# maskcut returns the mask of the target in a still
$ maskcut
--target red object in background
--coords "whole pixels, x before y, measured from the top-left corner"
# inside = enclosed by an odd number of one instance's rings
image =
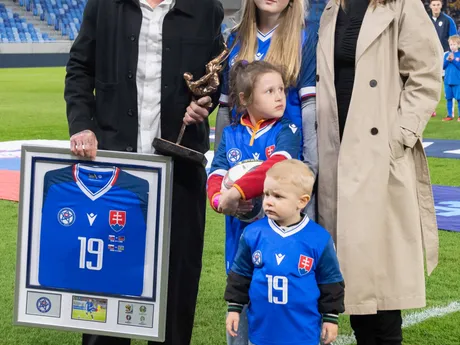
[[[2,170],[0,173],[0,199],[15,201],[19,201],[19,194],[20,172],[18,171]]]

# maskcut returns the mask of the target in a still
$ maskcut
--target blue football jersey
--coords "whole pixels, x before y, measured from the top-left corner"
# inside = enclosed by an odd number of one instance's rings
[[[302,115],[301,104],[302,100],[308,97],[316,95],[316,50],[318,38],[318,26],[311,22],[307,22],[302,38],[301,70],[295,87],[289,87],[286,102],[286,108],[284,116],[300,128],[302,127]],[[238,42],[233,46],[237,33],[233,32],[229,37],[227,43],[227,47],[233,47],[230,53],[228,63],[223,73],[223,80],[220,101],[221,105],[228,105],[229,85],[229,71],[238,59],[238,55],[240,48],[240,43]],[[267,54],[270,46],[272,37],[276,30],[276,28],[265,34],[259,31],[257,33],[257,51],[254,58],[255,61],[263,60]],[[237,115],[234,108],[231,113],[234,119]]]
[[[96,308],[94,307],[94,303],[89,301],[87,302],[86,303],[86,312],[92,312],[96,311]]]
[[[301,131],[295,124],[283,117],[283,118],[264,127],[256,131],[240,122],[238,125],[229,126],[224,129],[220,145],[214,157],[210,170],[210,176],[214,174],[224,176],[229,169],[242,161],[250,159],[265,161],[273,155],[282,155],[289,159],[293,158],[300,159],[300,153]],[[226,271],[228,272],[231,266],[238,247],[240,237],[247,223],[241,221],[237,218],[226,215],[226,244],[225,249]]]
[[[253,344],[300,345],[319,345],[322,317],[318,310],[318,300],[320,296],[318,285],[343,282],[332,238],[326,230],[305,216],[300,223],[289,227],[280,227],[273,221],[266,218],[249,225],[245,230],[240,240],[239,248],[231,270],[242,276],[252,277],[249,293],[250,302],[248,308],[249,338]]]
[[[445,71],[445,75],[444,80],[445,85],[460,85],[460,51],[453,53],[455,58],[451,61],[446,60],[451,52],[446,52],[444,55],[444,62],[443,67]]]
[[[139,296],[143,295],[146,234],[146,225],[149,185],[147,181],[116,168],[96,168],[77,165],[51,171],[45,173],[41,229],[38,280],[41,287],[80,291],[90,293]]]

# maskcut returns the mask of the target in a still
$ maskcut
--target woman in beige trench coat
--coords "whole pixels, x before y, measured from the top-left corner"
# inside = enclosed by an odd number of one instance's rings
[[[424,254],[429,275],[436,266],[438,258],[438,237],[432,193],[426,158],[421,140],[423,131],[440,98],[442,50],[434,28],[420,0],[401,0],[387,1],[349,0],[341,4],[339,0],[330,0],[321,17],[317,55],[317,103],[319,168],[318,193],[319,223],[330,231],[336,241],[337,250],[346,285],[345,303],[359,345],[396,345],[402,342],[401,309],[425,307]]]

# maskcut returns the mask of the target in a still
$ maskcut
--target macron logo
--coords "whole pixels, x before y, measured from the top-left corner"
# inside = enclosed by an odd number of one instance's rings
[[[280,264],[283,260],[285,257],[285,255],[281,254],[275,254],[276,260],[278,265],[280,265]]]
[[[92,226],[97,216],[96,214],[90,213],[91,214],[87,214],[88,219],[90,226]]]

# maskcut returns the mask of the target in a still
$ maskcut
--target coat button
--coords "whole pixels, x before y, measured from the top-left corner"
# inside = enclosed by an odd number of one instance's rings
[[[374,80],[369,81],[371,82],[369,83],[372,88],[376,87],[378,83],[377,82],[377,81],[373,79]]]
[[[133,151],[133,147],[129,146],[127,146],[126,149],[127,152],[132,152]]]
[[[129,71],[128,74],[128,78],[131,79],[133,78],[133,75],[131,71]]]
[[[129,109],[127,113],[128,115],[128,116],[132,117],[133,116],[133,112],[132,109]]]
[[[168,89],[168,85],[166,83],[164,86],[164,89]]]
[[[371,134],[373,135],[377,135],[378,133],[378,129],[374,127],[371,129]]]
[[[130,39],[133,43],[136,39],[135,35],[131,35],[130,38]]]
[[[171,50],[169,49],[171,48],[167,47],[164,49],[168,52]]]
[[[320,76],[318,75],[316,75],[316,81],[319,82],[320,78]]]

